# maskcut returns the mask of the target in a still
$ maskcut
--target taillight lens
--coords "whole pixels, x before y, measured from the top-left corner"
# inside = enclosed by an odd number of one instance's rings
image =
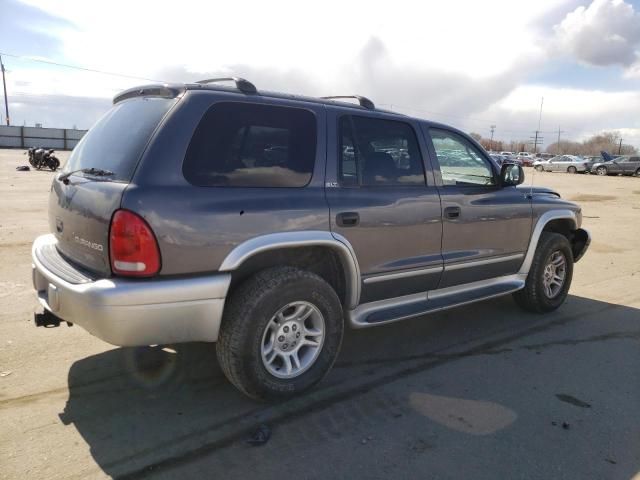
[[[117,210],[113,216],[110,228],[110,239],[109,243],[111,267],[114,274],[126,276],[146,277],[155,275],[160,269],[160,253],[154,233],[144,219],[135,213],[125,210]]]

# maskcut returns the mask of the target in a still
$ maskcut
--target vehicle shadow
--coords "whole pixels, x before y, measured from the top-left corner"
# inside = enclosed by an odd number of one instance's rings
[[[60,417],[65,424],[73,424],[88,444],[95,462],[106,474],[117,477],[135,472],[145,472],[148,466],[160,464],[167,459],[188,457],[190,452],[207,447],[208,438],[225,438],[234,442],[246,435],[243,425],[258,425],[267,419],[302,416],[315,407],[322,392],[340,387],[344,391],[357,395],[358,382],[366,377],[377,378],[381,367],[401,370],[406,363],[431,358],[441,352],[462,351],[486,343],[487,349],[500,347],[536,332],[578,320],[587,313],[616,310],[616,318],[639,319],[640,310],[570,295],[564,306],[556,312],[541,316],[524,313],[507,297],[372,329],[347,331],[340,356],[333,370],[321,384],[309,393],[278,405],[265,405],[247,399],[225,379],[216,360],[214,344],[186,344],[169,348],[119,348],[83,359],[73,364],[68,375],[69,398]],[[334,395],[322,408],[329,407],[341,398]],[[559,363],[557,369],[571,368]],[[577,338],[581,333],[580,329],[574,329]]]

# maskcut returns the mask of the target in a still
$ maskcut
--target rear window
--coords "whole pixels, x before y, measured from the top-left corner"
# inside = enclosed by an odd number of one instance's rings
[[[183,167],[184,176],[192,184],[202,186],[262,187],[302,187],[308,184],[311,178],[314,165],[316,146],[316,120],[313,113],[305,109],[234,102],[222,102],[214,105],[206,112],[195,132],[187,151]]]
[[[82,139],[74,149],[65,167],[65,172],[88,168],[104,169],[115,173],[109,179],[119,181],[130,181],[141,155],[153,132],[163,117],[175,103],[175,99],[148,97],[140,97],[118,103],[97,122]]]

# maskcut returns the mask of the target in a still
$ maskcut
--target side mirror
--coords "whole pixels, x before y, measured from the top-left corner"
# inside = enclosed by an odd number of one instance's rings
[[[524,183],[524,171],[522,166],[515,164],[507,163],[502,165],[500,176],[501,184],[503,186],[515,186]]]

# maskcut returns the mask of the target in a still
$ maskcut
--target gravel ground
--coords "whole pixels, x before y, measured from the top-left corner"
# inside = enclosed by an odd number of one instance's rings
[[[35,236],[48,231],[46,207],[52,172],[15,172],[16,165],[27,163],[20,150],[0,150],[0,408],[0,478],[58,479],[77,478],[282,478],[441,478],[585,478],[640,479],[640,248],[640,178],[537,173],[527,168],[527,182],[552,187],[583,206],[584,224],[594,238],[589,253],[577,264],[568,302],[554,314],[539,316],[523,313],[506,297],[370,330],[347,332],[340,357],[332,372],[313,392],[279,405],[258,404],[243,397],[222,376],[211,344],[190,344],[171,350],[114,348],[78,328],[36,329],[31,322],[37,303],[31,286],[30,245]],[[262,423],[273,431],[269,443],[259,447],[248,446],[245,439]]]

